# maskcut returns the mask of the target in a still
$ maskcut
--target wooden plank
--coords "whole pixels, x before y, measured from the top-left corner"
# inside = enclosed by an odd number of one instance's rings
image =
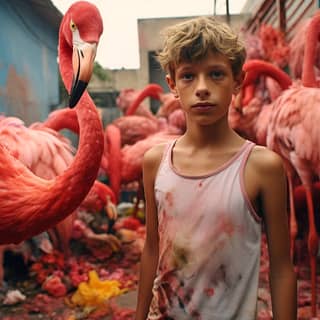
[[[292,38],[296,29],[299,25],[299,23],[306,19],[314,14],[314,3],[312,3],[304,9],[299,16],[300,18],[294,20],[294,22],[287,28],[286,39],[288,41],[290,41]]]
[[[256,29],[256,25],[257,23],[260,24],[267,11],[273,6],[274,2],[273,0],[265,0],[261,5],[256,12],[253,17],[248,20],[245,27],[246,30],[255,29]]]
[[[245,25],[244,29],[248,32],[255,34],[259,32],[260,26],[263,23],[270,25],[281,30],[285,30],[287,40],[291,39],[293,34],[299,23],[301,21],[312,15],[318,8],[320,0],[276,0],[278,1],[265,0],[259,7],[253,17],[249,18]]]
[[[285,4],[286,0],[278,0],[277,3],[277,14],[279,21],[279,27],[280,31],[282,31],[285,35],[286,29],[286,21]]]
[[[301,14],[302,16],[304,12],[304,9],[308,7],[311,3],[312,5],[312,1],[305,1],[301,0],[300,2],[296,2],[295,4],[295,8],[289,13],[289,9],[288,11],[287,20],[288,22],[292,20],[294,20],[294,22],[300,18],[301,18]]]
[[[269,21],[273,19],[275,15],[276,16],[277,15],[277,11],[276,6],[273,5],[270,9],[271,10],[268,10],[262,20],[264,24],[269,24]]]

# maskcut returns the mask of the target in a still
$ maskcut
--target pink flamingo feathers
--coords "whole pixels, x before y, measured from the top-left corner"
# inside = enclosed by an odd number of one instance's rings
[[[306,196],[308,211],[308,220],[309,224],[308,239],[308,248],[310,260],[311,272],[311,305],[312,315],[316,317],[316,262],[318,250],[318,235],[316,230],[314,208],[312,198],[312,184],[315,177],[319,178],[320,174],[320,133],[317,125],[320,120],[318,106],[320,103],[320,92],[313,71],[313,65],[315,57],[315,47],[314,42],[318,41],[320,16],[316,14],[310,24],[306,36],[307,38],[303,66],[302,85],[297,83],[286,90],[272,103],[267,126],[266,143],[267,147],[280,154],[285,161],[288,174],[291,210],[294,210],[293,197],[293,175],[297,173],[306,191]],[[291,238],[294,238],[297,230],[296,222],[294,225],[294,214],[292,211],[291,218]],[[248,65],[244,65],[244,70],[248,71]]]

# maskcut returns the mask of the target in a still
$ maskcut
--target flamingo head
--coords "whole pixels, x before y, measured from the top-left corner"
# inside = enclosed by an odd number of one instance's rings
[[[73,72],[73,79],[69,103],[69,107],[74,107],[80,99],[87,86],[92,74],[97,47],[100,37],[103,31],[103,24],[101,16],[96,6],[86,1],[79,1],[70,6],[63,19],[61,29],[68,44],[73,50],[72,58]]]

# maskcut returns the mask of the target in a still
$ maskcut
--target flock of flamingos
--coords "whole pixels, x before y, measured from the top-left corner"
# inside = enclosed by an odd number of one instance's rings
[[[105,206],[108,215],[115,217],[115,205],[119,204],[122,185],[138,181],[141,192],[142,157],[145,151],[155,144],[174,139],[185,131],[184,115],[180,107],[179,101],[157,84],[149,84],[143,90],[123,89],[116,102],[124,114],[104,128],[94,103],[85,89],[91,75],[96,47],[103,29],[101,16],[95,6],[85,2],[77,2],[71,6],[64,16],[59,30],[59,65],[61,76],[70,95],[70,108],[60,109],[51,113],[45,121],[26,127],[21,119],[13,117],[0,116],[0,282],[3,277],[2,263],[3,253],[22,242],[43,232],[47,231],[54,246],[65,254],[70,255],[70,243],[79,208],[94,208],[98,210]],[[229,118],[231,126],[241,135],[259,144],[264,145],[281,155],[285,162],[289,185],[291,253],[294,260],[297,254],[295,246],[297,235],[301,233],[307,244],[310,262],[311,302],[312,316],[317,317],[317,259],[319,255],[319,240],[320,214],[313,208],[320,201],[312,196],[319,187],[320,163],[320,113],[318,109],[320,104],[320,91],[318,81],[320,69],[320,14],[316,12],[313,17],[304,22],[292,40],[288,44],[281,33],[267,26],[262,26],[258,35],[244,35],[249,55],[244,66],[246,76],[242,91],[233,101],[230,107]],[[79,143],[76,151],[68,139],[58,132],[64,128],[79,134]],[[155,115],[142,102],[147,97],[159,100],[161,105]],[[83,225],[82,234],[90,238],[97,236]],[[98,178],[102,171],[109,179],[108,185],[100,182]],[[104,235],[111,245],[118,241],[111,235]]]

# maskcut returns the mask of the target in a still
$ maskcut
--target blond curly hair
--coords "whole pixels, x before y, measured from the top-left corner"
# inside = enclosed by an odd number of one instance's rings
[[[163,49],[157,53],[157,59],[164,71],[168,73],[174,79],[176,67],[183,62],[194,62],[206,56],[209,50],[220,53],[226,56],[230,61],[233,74],[235,76],[239,75],[242,69],[243,64],[246,58],[246,51],[243,43],[234,31],[225,23],[211,16],[200,16],[169,27],[163,30],[162,35],[164,39]]]

